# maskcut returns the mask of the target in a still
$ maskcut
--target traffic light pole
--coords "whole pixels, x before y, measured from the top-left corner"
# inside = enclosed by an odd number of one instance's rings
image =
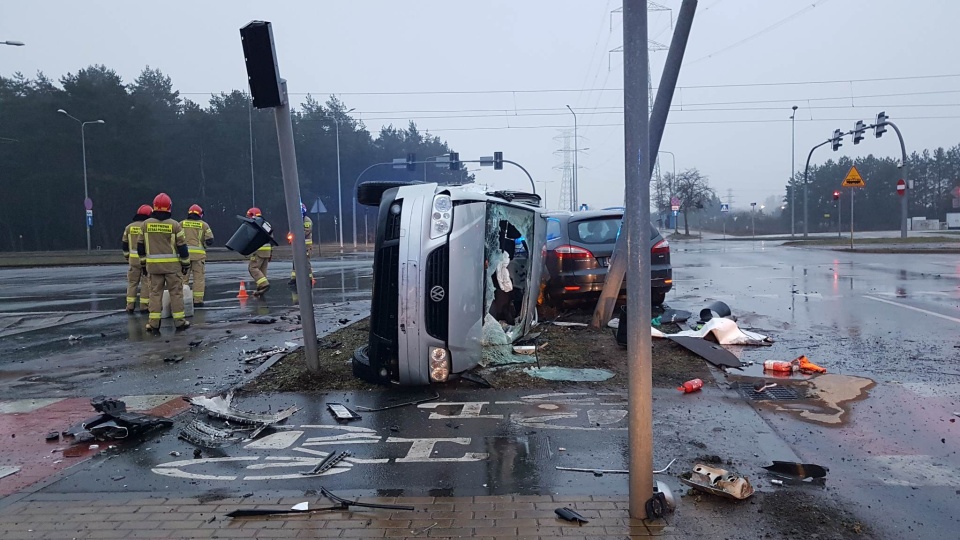
[[[901,238],[907,238],[908,208],[909,187],[907,157],[904,140],[898,127],[893,122],[885,121],[885,124],[893,128],[897,135],[900,143],[902,158],[902,178],[906,184],[904,192],[901,198]]]
[[[838,192],[837,202],[838,216],[838,238],[842,238],[842,201],[839,193],[843,192]]]
[[[808,189],[808,173],[809,165],[813,152],[818,148],[827,144],[831,143],[834,139],[829,139],[813,147],[808,154],[804,170],[803,191],[804,208],[803,209],[803,234],[804,238],[808,238],[808,199],[807,195]]]

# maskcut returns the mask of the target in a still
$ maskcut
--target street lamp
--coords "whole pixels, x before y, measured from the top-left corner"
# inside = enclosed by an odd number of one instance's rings
[[[83,164],[85,205],[88,198],[89,200],[87,177],[87,172],[85,150],[85,138],[84,129],[86,124],[105,124],[104,120],[100,119],[92,121],[82,121],[72,116],[63,109],[58,109],[57,112],[63,114],[68,117],[77,122],[81,125],[81,133]],[[87,218],[86,226],[87,251],[91,251],[91,220]]]
[[[331,116],[327,115],[334,120],[336,127],[336,141],[337,163],[338,200],[338,211],[339,215],[338,219],[339,235],[339,240],[341,251],[344,247],[343,238],[343,221],[342,202],[341,169],[340,154],[339,131],[339,122],[336,115]],[[352,108],[343,113],[345,115],[355,110],[355,108]],[[354,220],[356,219],[354,215]]]
[[[544,209],[548,211],[547,192],[547,184],[551,184],[555,182],[551,181],[536,181],[536,183],[543,185],[543,195],[542,200]]]
[[[573,114],[574,120],[574,168],[573,181],[572,206],[571,211],[576,211],[578,207],[578,139],[577,116],[573,109],[568,105],[565,107]]]
[[[790,118],[792,126],[792,140],[791,163],[790,187],[791,225],[791,237],[795,236],[795,170],[795,116],[798,106],[792,106],[793,113]],[[806,194],[806,184],[804,187]]]
[[[22,42],[14,40],[9,40],[1,42],[0,43],[0,44],[12,46],[23,46],[26,44]]]

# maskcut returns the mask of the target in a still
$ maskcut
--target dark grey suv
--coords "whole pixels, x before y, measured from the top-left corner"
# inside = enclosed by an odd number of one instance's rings
[[[621,225],[623,214],[622,210],[601,210],[576,212],[547,212],[547,241],[544,259],[545,300],[548,304],[557,306],[596,301],[602,289],[610,259]],[[663,303],[667,292],[672,288],[672,272],[669,243],[654,226],[650,224],[651,278],[652,305],[658,306]],[[626,282],[620,296],[627,294]]]

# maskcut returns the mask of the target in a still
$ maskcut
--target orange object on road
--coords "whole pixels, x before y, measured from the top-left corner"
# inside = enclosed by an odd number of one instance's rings
[[[246,282],[242,281],[240,283],[240,287],[239,292],[237,298],[242,299],[244,299],[248,298],[248,294],[245,287],[245,283]]]
[[[769,371],[789,373],[794,371],[798,368],[795,362],[771,360],[766,360],[763,364],[763,368],[765,371]]]
[[[687,381],[677,388],[680,391],[684,393],[692,393],[701,390],[703,386],[703,381],[698,378]]]
[[[802,355],[793,362],[798,362],[800,371],[804,373],[825,373],[828,371],[826,369],[811,362],[805,355]]]

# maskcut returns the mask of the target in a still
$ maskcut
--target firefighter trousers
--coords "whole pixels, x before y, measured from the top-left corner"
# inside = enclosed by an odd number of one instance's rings
[[[269,283],[266,276],[268,265],[270,259],[264,257],[260,257],[256,255],[252,255],[249,260],[248,269],[251,276],[255,281],[257,289],[264,289]]]
[[[191,254],[191,265],[187,275],[183,279],[184,284],[187,284],[191,276],[193,281],[192,290],[194,304],[203,303],[204,299],[205,283],[205,254],[199,257],[195,254]]]
[[[129,312],[136,308],[138,286],[140,289],[140,295],[139,306],[141,312],[148,310],[149,294],[149,280],[143,274],[138,261],[135,265],[129,265],[127,275],[126,308]]]
[[[313,279],[312,265],[311,261],[312,251],[312,245],[307,245],[306,255],[307,254],[306,260],[307,258],[308,278]],[[294,280],[296,276],[296,268],[294,267],[291,273],[291,280]]]
[[[147,277],[150,285],[149,306],[149,318],[148,327],[155,329],[160,329],[162,310],[162,298],[164,290],[169,291],[171,315],[177,328],[186,324],[184,310],[183,283],[180,273],[165,273],[163,274],[152,274]]]

